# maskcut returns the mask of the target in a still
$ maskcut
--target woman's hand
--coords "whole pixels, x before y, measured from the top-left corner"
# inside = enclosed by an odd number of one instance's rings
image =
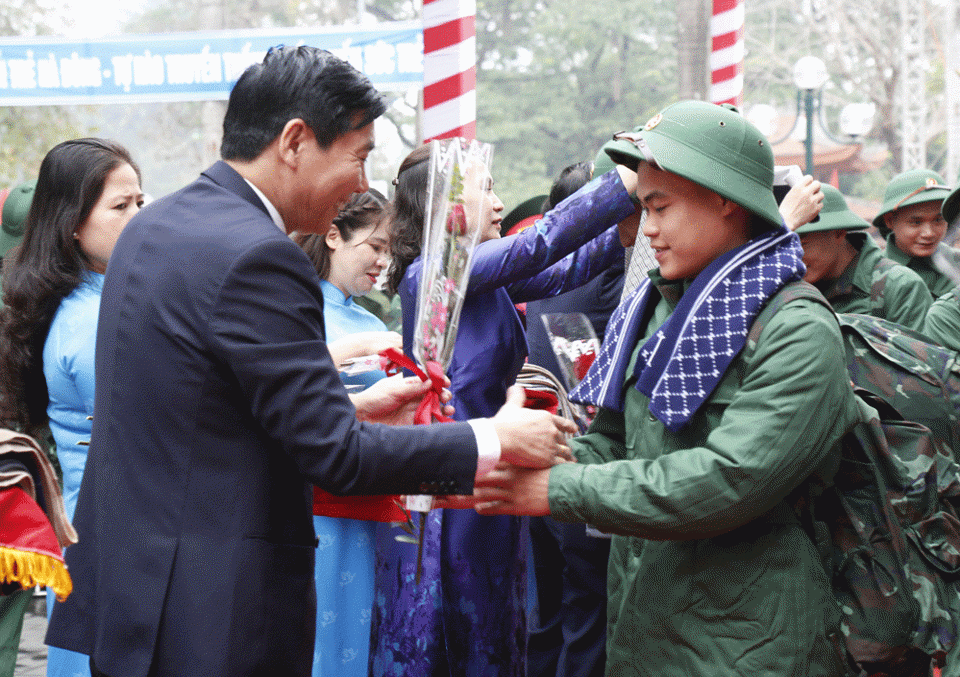
[[[368,331],[348,335],[326,344],[335,364],[341,367],[344,361],[358,357],[377,354],[388,348],[402,349],[402,338],[399,333],[388,331]]]
[[[397,375],[392,377],[381,379],[362,392],[350,395],[358,420],[393,425],[413,425],[415,412],[423,398],[432,386],[430,380],[422,381],[417,377],[404,377]],[[452,396],[449,390],[444,388],[440,398],[442,403],[449,402]],[[455,408],[446,404],[442,409],[445,415],[452,416]],[[449,378],[444,384],[449,387]]]
[[[793,231],[813,220],[818,215],[822,208],[825,195],[821,189],[821,183],[809,175],[805,175],[799,182],[792,186],[779,206],[779,210],[787,227]]]

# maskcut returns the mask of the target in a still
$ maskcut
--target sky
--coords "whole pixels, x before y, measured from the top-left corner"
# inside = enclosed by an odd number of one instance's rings
[[[147,4],[144,0],[68,0],[65,6],[74,24],[72,28],[64,29],[63,36],[73,38],[95,38],[118,33],[122,22],[136,13]]]

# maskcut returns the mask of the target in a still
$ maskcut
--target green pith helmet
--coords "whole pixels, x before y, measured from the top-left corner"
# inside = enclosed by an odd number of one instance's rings
[[[950,193],[949,187],[945,185],[944,179],[937,173],[931,170],[923,169],[916,169],[903,172],[894,177],[886,187],[883,205],[879,214],[874,218],[873,223],[884,236],[888,235],[890,231],[885,224],[883,216],[902,207],[929,202],[944,200]]]
[[[702,101],[689,100],[673,104],[652,118],[636,132],[617,134],[615,139],[631,142],[628,148],[620,147],[606,151],[615,162],[635,168],[639,161],[649,161],[670,172],[694,182],[742,206],[776,228],[782,227],[782,220],[773,192],[774,159],[770,144],[761,132],[733,109]]]
[[[24,232],[24,223],[31,207],[36,184],[36,179],[19,185],[10,191],[3,203],[2,216],[0,216],[0,257],[5,255],[7,251],[20,242]]]
[[[617,163],[612,160],[611,153],[629,153],[633,147],[630,141],[625,140],[611,139],[604,144],[598,152],[594,161],[593,178],[598,177],[614,169]],[[636,132],[642,131],[642,126],[637,126],[631,131]]]
[[[823,231],[846,230],[861,230],[869,228],[869,223],[850,210],[841,192],[829,184],[821,184],[821,189],[824,195],[824,201],[817,221],[805,224],[794,231],[799,235]]]

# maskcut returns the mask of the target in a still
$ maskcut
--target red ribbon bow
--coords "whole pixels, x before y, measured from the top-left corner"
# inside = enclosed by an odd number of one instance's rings
[[[445,376],[439,364],[433,361],[429,361],[425,364],[426,372],[405,354],[392,347],[380,352],[382,369],[389,375],[399,373],[401,369],[406,369],[414,373],[424,381],[430,380],[432,384],[431,388],[424,396],[415,413],[414,424],[431,424],[434,420],[438,422],[450,422],[454,420],[443,414],[443,408],[441,398],[445,383]]]

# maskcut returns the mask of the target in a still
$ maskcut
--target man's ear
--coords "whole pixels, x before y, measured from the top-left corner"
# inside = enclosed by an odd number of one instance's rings
[[[736,213],[741,212],[747,218],[748,212],[745,208],[729,199],[715,193],[719,201],[719,213],[721,217],[726,217]]]
[[[883,221],[885,226],[891,231],[893,231],[894,213],[895,215],[896,210],[883,214]]]
[[[314,140],[313,130],[300,118],[293,118],[286,123],[278,136],[277,150],[282,162],[292,167],[297,165],[307,143]]]

